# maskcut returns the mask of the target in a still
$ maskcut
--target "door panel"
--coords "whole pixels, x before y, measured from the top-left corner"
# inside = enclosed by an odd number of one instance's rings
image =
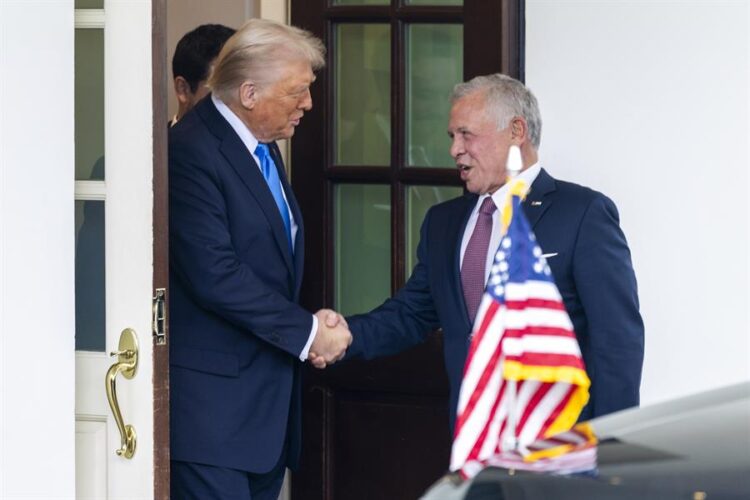
[[[335,92],[336,97],[334,130],[335,152],[334,164],[346,166],[370,165],[385,166],[390,165],[391,139],[391,42],[391,25],[383,23],[337,23],[335,27]]]
[[[107,429],[106,418],[90,417],[78,414],[76,418],[76,477],[75,486],[77,499],[98,499],[107,498],[107,469],[106,465],[107,459]]]

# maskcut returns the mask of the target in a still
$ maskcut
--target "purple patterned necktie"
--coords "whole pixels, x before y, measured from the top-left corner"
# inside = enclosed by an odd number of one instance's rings
[[[461,271],[461,279],[465,301],[470,320],[473,325],[485,287],[485,271],[487,254],[492,232],[492,216],[496,208],[492,197],[488,196],[482,203],[478,215],[475,227],[465,250]]]

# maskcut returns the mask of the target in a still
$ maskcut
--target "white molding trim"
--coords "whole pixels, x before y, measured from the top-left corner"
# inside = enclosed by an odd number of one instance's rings
[[[85,181],[75,181],[75,200],[82,200],[86,201],[95,200],[102,201],[106,199],[106,181],[95,181],[87,180]]]
[[[105,26],[105,13],[104,9],[75,9],[75,29],[103,29]]]
[[[107,415],[99,415],[83,413],[75,413],[75,420],[81,422],[83,421],[88,422],[98,422],[107,423]]]

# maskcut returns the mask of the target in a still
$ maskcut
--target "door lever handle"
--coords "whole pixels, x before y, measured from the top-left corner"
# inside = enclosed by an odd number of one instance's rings
[[[121,447],[115,451],[117,455],[130,459],[135,455],[137,437],[135,429],[132,425],[125,425],[117,398],[116,389],[116,377],[120,373],[127,379],[132,379],[136,374],[138,362],[138,340],[135,331],[129,327],[122,331],[117,351],[109,354],[117,357],[117,361],[108,369],[105,379],[105,387],[108,401],[121,437]]]

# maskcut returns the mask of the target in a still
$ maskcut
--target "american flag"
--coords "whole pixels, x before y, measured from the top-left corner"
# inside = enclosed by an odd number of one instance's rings
[[[573,328],[553,279],[548,265],[524,215],[520,204],[527,188],[522,181],[516,179],[511,187],[508,201],[501,215],[506,229],[495,256],[487,285],[475,321],[460,393],[450,468],[466,477],[472,477],[497,456],[514,451],[524,456],[532,456],[528,446],[538,439],[549,437],[568,430],[573,426],[587,401],[589,383]]]

